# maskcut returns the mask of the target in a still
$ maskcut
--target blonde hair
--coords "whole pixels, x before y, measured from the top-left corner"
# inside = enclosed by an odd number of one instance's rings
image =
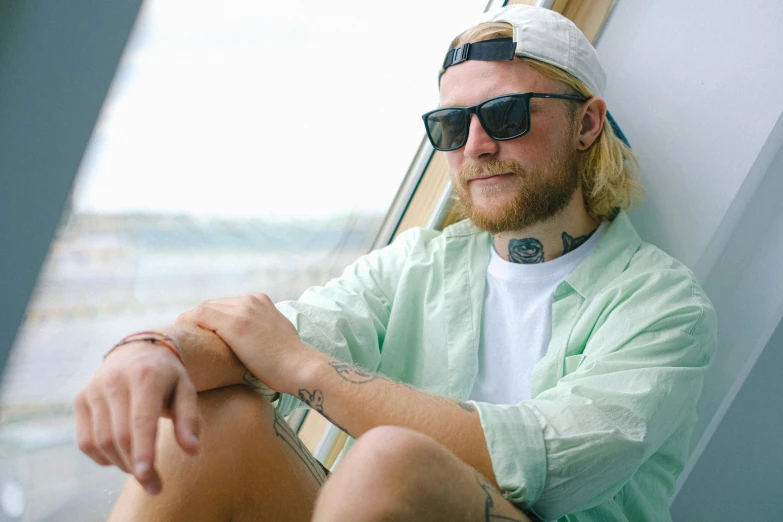
[[[579,154],[578,163],[578,171],[588,213],[597,220],[613,219],[619,211],[634,208],[644,200],[644,189],[637,179],[639,168],[637,157],[625,143],[617,136],[609,123],[605,122],[599,136],[587,150]],[[594,95],[583,82],[564,70],[544,62],[529,58],[524,58],[525,63],[545,77],[563,84],[569,89],[568,94],[576,94],[589,99]],[[466,43],[472,43],[498,38],[513,37],[512,26],[501,22],[490,22],[477,25],[458,36],[452,41],[452,48]],[[576,117],[576,106],[571,111],[571,117]],[[440,75],[445,71],[441,68]]]

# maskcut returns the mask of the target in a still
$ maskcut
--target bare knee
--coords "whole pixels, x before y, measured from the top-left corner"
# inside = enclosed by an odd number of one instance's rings
[[[211,457],[225,458],[225,450],[232,447],[238,449],[244,441],[258,443],[258,435],[265,432],[260,426],[269,425],[274,414],[274,407],[260,396],[245,386],[237,385],[199,393],[198,397],[200,424],[199,438],[201,451],[198,458],[189,458],[179,447],[174,435],[173,424],[170,420],[162,420],[159,427],[158,460],[164,466],[166,459],[176,459],[178,465],[193,463],[203,467]]]
[[[291,429],[270,403],[244,386],[232,386],[199,394],[200,430],[200,452],[198,456],[189,456],[177,445],[171,420],[161,420],[155,461],[163,482],[162,495],[150,497],[131,479],[120,498],[115,512],[117,520],[252,520],[257,518],[275,520],[309,520],[323,475]]]
[[[171,420],[162,419],[159,424],[154,465],[162,478],[163,490],[159,496],[151,497],[130,477],[116,505],[112,520],[132,520],[155,519],[188,520],[197,513],[205,520],[227,520],[231,515],[233,507],[230,503],[233,493],[243,486],[239,479],[247,474],[242,472],[241,460],[252,452],[253,447],[263,442],[258,435],[270,430],[259,429],[265,424],[271,424],[274,413],[273,406],[244,386],[232,386],[199,394],[200,434],[200,451],[198,456],[189,456],[178,445]]]
[[[324,487],[316,506],[316,519],[328,513],[323,519],[358,520],[387,520],[404,519],[405,512],[411,509],[429,496],[429,490],[444,460],[449,458],[450,453],[434,439],[405,428],[390,426],[383,426],[371,430],[359,438]],[[338,517],[335,510],[341,511]]]
[[[256,432],[258,427],[269,423],[275,412],[274,407],[267,401],[247,387],[242,385],[235,385],[199,393],[199,408],[202,432],[220,432],[221,437],[225,436],[225,428],[229,427],[235,431],[230,432],[236,436],[248,431]]]
[[[357,440],[346,460],[350,466],[367,467],[388,477],[395,478],[410,479],[411,466],[418,468],[426,465],[427,461],[440,456],[446,449],[433,439],[418,432],[405,428],[394,426],[381,426],[370,430]]]
[[[221,420],[234,419],[247,413],[253,413],[248,420],[258,418],[259,415],[267,414],[272,415],[274,408],[270,403],[244,385],[234,385],[199,393],[199,410],[203,420]]]

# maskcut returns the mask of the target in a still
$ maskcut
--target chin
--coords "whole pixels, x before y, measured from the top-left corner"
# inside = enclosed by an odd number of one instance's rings
[[[578,187],[578,178],[566,170],[563,175],[542,177],[545,181],[523,185],[519,187],[486,187],[482,190],[477,190],[461,185],[456,185],[455,190],[465,216],[472,220],[477,227],[494,235],[505,232],[520,231],[553,218],[566,208],[574,196]]]
[[[494,235],[519,228],[518,226],[520,218],[513,202],[506,201],[505,204],[482,202],[471,203],[462,205],[464,214],[479,228]]]

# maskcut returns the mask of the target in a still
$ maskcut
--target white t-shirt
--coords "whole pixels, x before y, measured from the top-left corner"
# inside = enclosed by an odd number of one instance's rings
[[[491,244],[491,257],[487,272],[487,280],[478,357],[478,374],[469,399],[496,404],[514,404],[531,398],[531,375],[533,366],[545,355],[551,336],[551,314],[554,292],[557,286],[588,256],[608,227],[608,222],[603,222],[592,236],[578,248],[551,261],[534,264],[512,263],[501,258]]]

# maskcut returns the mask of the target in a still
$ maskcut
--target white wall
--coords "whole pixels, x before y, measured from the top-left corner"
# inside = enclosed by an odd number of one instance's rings
[[[675,254],[690,266],[700,268],[698,276],[703,281],[712,264],[701,259],[719,229],[732,203],[748,179],[755,162],[783,111],[783,3],[779,0],[759,0],[742,4],[734,0],[714,0],[705,2],[618,0],[596,47],[610,76],[606,97],[610,109],[622,127],[642,161],[649,200],[635,216],[640,233],[663,248]]]
[[[715,304],[719,322],[719,352],[705,382],[697,428],[693,437],[694,455],[681,480],[686,479],[783,316],[783,206],[778,195],[783,193],[783,7],[781,0],[757,0],[741,4],[735,0],[715,0],[708,2],[618,0],[596,45],[609,77],[606,101],[641,160],[648,201],[631,217],[643,238],[663,248],[690,266]]]

